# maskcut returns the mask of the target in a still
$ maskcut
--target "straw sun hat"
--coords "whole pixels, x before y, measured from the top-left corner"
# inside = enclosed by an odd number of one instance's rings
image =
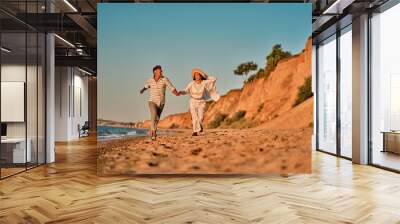
[[[207,74],[201,70],[197,68],[196,68],[192,70],[192,78],[194,78],[195,73],[199,73],[205,80],[207,78]]]

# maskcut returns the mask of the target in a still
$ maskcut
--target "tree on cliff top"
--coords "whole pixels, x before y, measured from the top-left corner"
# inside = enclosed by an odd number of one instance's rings
[[[248,74],[252,71],[253,71],[257,70],[258,66],[256,63],[252,62],[246,62],[236,66],[238,67],[234,70],[234,74],[237,75],[241,76],[245,75],[246,81]]]
[[[279,44],[277,44],[273,46],[272,51],[266,58],[267,62],[266,69],[265,73],[269,75],[269,73],[273,71],[276,67],[279,61],[283,59],[287,58],[291,56],[291,54],[289,51],[285,51],[283,50],[281,45]]]

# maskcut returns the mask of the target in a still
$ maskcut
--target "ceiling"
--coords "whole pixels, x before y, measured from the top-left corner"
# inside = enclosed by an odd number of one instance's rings
[[[312,3],[313,7],[313,37],[315,37],[342,18],[349,14],[356,14],[367,9],[375,7],[381,4],[387,0],[249,0],[251,1],[239,0],[235,1],[219,0],[215,1],[207,0],[189,1],[151,0],[47,0],[47,5],[45,0],[34,1],[8,0],[1,0],[0,5],[0,19],[3,32],[16,32],[23,30],[27,27],[40,32],[53,32],[57,34],[56,43],[56,65],[60,65],[79,66],[96,74],[97,40],[97,14],[96,9],[97,3],[145,3],[154,2],[158,3],[175,2],[201,2],[205,3],[216,2],[246,2],[261,3],[265,2],[274,3]]]

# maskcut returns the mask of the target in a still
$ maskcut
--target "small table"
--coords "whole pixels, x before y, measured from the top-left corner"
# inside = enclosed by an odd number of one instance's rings
[[[24,139],[26,138],[4,138],[6,139],[1,139],[2,151],[1,153],[2,157],[1,159],[5,159],[6,163],[19,164],[29,162],[31,162],[31,140],[30,138]],[[25,152],[25,145],[27,145],[26,150]],[[25,143],[27,142],[28,144]]]
[[[383,148],[382,152],[389,152],[393,153],[400,154],[400,131],[384,131],[380,132],[383,134]]]

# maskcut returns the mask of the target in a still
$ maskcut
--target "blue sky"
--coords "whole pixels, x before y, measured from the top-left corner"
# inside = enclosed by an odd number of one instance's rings
[[[231,89],[243,86],[243,78],[234,75],[233,71],[239,63],[250,61],[254,61],[261,67],[265,67],[265,59],[274,44],[282,44],[283,48],[295,54],[300,52],[304,47],[306,40],[311,34],[311,4],[264,4],[260,3],[208,4],[142,4],[104,3],[98,5],[98,118],[121,121],[141,121],[149,118],[147,103],[147,93],[140,96],[139,91],[146,79],[152,76],[152,67],[157,64],[162,65],[165,74],[178,89],[183,89],[191,80],[191,69],[197,66],[207,73],[217,77],[217,88],[222,95]],[[189,98],[185,96],[176,97],[167,91],[166,98],[166,105],[163,113],[163,117],[169,114],[187,111]]]

